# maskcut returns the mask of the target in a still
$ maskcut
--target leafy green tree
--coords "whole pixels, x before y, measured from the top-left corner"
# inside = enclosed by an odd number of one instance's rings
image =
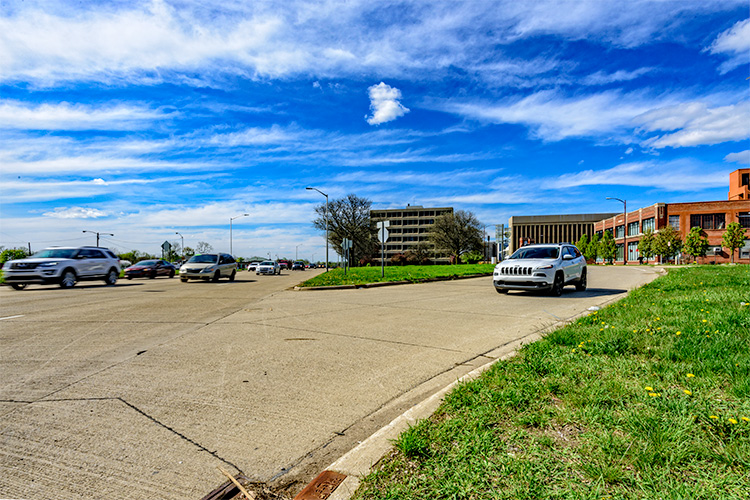
[[[642,257],[646,262],[650,259],[655,255],[654,248],[655,234],[654,236],[653,230],[649,229],[643,234],[638,244],[638,248],[639,256]]]
[[[0,263],[4,263],[11,260],[22,259],[28,256],[29,254],[27,250],[23,248],[16,248],[12,249],[8,248],[10,249],[5,249],[0,252]]]
[[[722,245],[730,250],[731,262],[734,263],[734,256],[735,250],[743,246],[745,238],[745,231],[738,222],[732,222],[727,225],[726,231],[722,237]]]
[[[213,251],[213,246],[208,243],[200,240],[196,246],[195,251],[197,254],[201,254],[210,253]]]
[[[152,259],[157,258],[150,254],[137,250],[133,250],[126,253],[122,253],[117,256],[122,260],[126,260],[134,264],[141,260]]]
[[[483,259],[483,255],[481,252],[473,251],[471,252],[467,252],[460,256],[461,261],[465,264],[475,264]]]
[[[661,256],[662,260],[668,260],[676,255],[681,249],[682,245],[682,241],[680,237],[679,232],[670,225],[668,225],[655,234],[653,247],[654,253]]]
[[[481,252],[483,244],[483,230],[477,217],[469,211],[457,210],[452,213],[448,213],[438,216],[435,220],[430,237],[430,241],[437,252],[451,257],[451,261],[458,261],[461,255],[468,252]]]
[[[579,251],[585,255],[586,249],[589,243],[589,239],[587,234],[583,233],[580,238],[575,244]]]
[[[596,260],[600,253],[599,250],[599,236],[596,234],[594,234],[591,239],[585,248],[586,249],[580,248],[578,249],[583,252],[585,257],[587,261],[596,261]]]
[[[692,227],[686,237],[686,239],[682,249],[684,253],[693,257],[697,262],[697,257],[705,257],[708,250],[709,244],[707,237],[700,227]]]
[[[352,193],[343,198],[329,201],[328,208],[328,239],[335,252],[341,255],[345,254],[342,245],[344,238],[352,240],[352,247],[349,253],[349,262],[351,263],[371,257],[380,249],[375,227],[370,218],[370,210],[372,203],[369,199],[358,197]],[[314,207],[318,217],[312,222],[315,228],[325,233],[326,229],[326,203]]]
[[[604,231],[602,238],[599,244],[599,252],[601,256],[606,262],[613,263],[616,253],[617,249],[615,241],[613,235],[611,231]]]
[[[194,255],[195,255],[195,250],[192,248],[188,246],[185,246],[184,249],[184,255],[185,259],[188,259]]]

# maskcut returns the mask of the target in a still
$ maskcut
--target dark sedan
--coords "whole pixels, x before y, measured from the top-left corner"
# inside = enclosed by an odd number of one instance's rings
[[[126,279],[130,279],[140,277],[147,277],[152,279],[158,276],[167,276],[171,278],[175,276],[176,270],[173,265],[163,260],[143,260],[125,269],[124,274]]]

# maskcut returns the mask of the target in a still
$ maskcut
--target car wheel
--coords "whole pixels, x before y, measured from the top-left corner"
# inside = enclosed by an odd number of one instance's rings
[[[183,283],[187,283],[188,281],[188,279],[186,278],[180,278],[180,281]]]
[[[155,279],[157,275],[156,271],[154,270],[153,272],[152,270],[149,276],[150,279]]]
[[[75,272],[71,269],[66,269],[62,274],[60,282],[60,288],[71,288],[76,284],[77,278]]]
[[[576,284],[576,290],[579,291],[585,291],[587,287],[587,271],[584,267],[580,278]]]
[[[173,270],[171,270],[169,274],[169,278],[174,278],[175,274],[175,271]]]
[[[126,279],[131,280],[134,278],[130,275],[126,275],[126,277],[125,275]]]
[[[495,287],[496,292],[500,294],[508,294],[509,290],[508,289],[496,288]]]
[[[22,290],[28,285],[25,283],[12,283],[11,286],[13,289],[18,290]]]
[[[564,283],[563,277],[562,273],[557,273],[555,277],[554,282],[550,291],[550,295],[557,297],[561,296],[563,291]]]
[[[234,281],[236,276],[236,271],[233,270],[229,278],[230,281]]]
[[[260,273],[258,272],[256,272],[256,275],[260,275]]]
[[[220,271],[217,270],[213,276],[212,281],[214,282],[218,282],[220,278]]]
[[[117,269],[111,268],[113,269],[110,269],[106,276],[104,280],[107,285],[111,286],[115,285],[118,278],[118,274],[116,270]]]

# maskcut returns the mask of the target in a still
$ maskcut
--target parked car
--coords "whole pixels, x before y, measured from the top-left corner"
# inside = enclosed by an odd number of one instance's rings
[[[305,263],[301,261],[297,261],[292,264],[292,270],[305,270]]]
[[[256,271],[256,275],[265,274],[269,274],[273,275],[281,273],[281,269],[279,266],[279,264],[273,261],[263,261],[257,266]]]
[[[587,267],[585,259],[579,250],[573,244],[563,243],[561,244],[543,244],[525,246],[519,249],[508,259],[498,264],[495,268],[493,274],[493,285],[498,293],[506,293],[510,290],[547,290],[554,296],[560,296],[565,285],[574,285],[579,292],[587,288]]]
[[[6,263],[3,269],[3,275],[6,284],[17,290],[21,290],[30,284],[57,284],[63,288],[73,287],[78,281],[89,280],[102,280],[108,285],[115,285],[121,269],[118,257],[107,248],[82,246],[84,247],[53,247],[42,250],[25,259],[12,260]]]
[[[184,283],[191,279],[197,279],[217,281],[224,276],[231,281],[234,281],[236,274],[237,263],[231,255],[222,253],[217,254],[205,254],[192,256],[180,269],[180,280]]]
[[[172,279],[175,275],[176,269],[173,264],[167,262],[162,260],[144,260],[138,262],[134,265],[127,267],[124,271],[124,275],[126,279],[132,279],[138,277],[147,277],[152,279],[158,276],[167,276]]]
[[[257,267],[260,263],[261,262],[251,262],[248,266],[247,270],[250,271],[256,271]]]

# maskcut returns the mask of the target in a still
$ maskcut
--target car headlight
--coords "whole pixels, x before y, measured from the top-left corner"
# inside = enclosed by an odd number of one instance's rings
[[[60,262],[45,262],[47,263],[43,263],[39,264],[39,267],[54,267],[60,264],[58,263]]]
[[[534,269],[537,270],[552,269],[555,267],[552,265],[547,265],[543,266],[540,266]]]
[[[210,266],[205,268],[200,272],[213,272],[215,270],[215,266]]]

